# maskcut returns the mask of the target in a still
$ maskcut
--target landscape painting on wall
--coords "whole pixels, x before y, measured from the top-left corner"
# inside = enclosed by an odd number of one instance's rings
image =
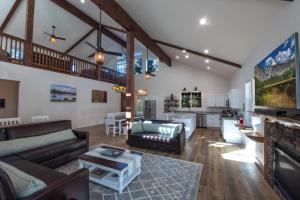
[[[107,103],[107,93],[106,91],[92,90],[92,102],[95,103]]]
[[[51,98],[51,102],[76,102],[76,97],[77,93],[76,92],[76,88],[71,87],[67,86],[59,85],[52,84],[51,86],[50,84]]]
[[[297,69],[299,64],[298,57],[298,34],[296,33],[289,38],[266,58],[256,66],[254,71],[255,77],[255,105],[258,106],[278,108],[289,108],[293,109],[297,107],[296,92],[296,67]]]

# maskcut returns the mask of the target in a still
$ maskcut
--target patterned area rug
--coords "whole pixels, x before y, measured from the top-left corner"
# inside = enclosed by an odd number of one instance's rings
[[[90,199],[93,200],[195,200],[202,170],[203,164],[189,162],[171,158],[144,153],[142,160],[142,173],[127,186],[121,194],[109,188],[90,182]],[[69,174],[79,169],[79,165],[78,161],[73,161],[57,169],[59,171],[66,174]]]

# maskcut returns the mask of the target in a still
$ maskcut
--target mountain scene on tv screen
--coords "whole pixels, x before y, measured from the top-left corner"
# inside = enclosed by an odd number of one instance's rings
[[[279,47],[274,51],[265,59],[256,66],[254,71],[255,77],[255,100],[256,106],[263,106],[281,108],[296,108],[296,65],[299,65],[296,63],[297,47],[297,43],[296,34],[294,34]]]

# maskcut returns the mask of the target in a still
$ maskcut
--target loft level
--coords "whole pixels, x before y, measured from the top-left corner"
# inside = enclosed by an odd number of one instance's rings
[[[33,51],[32,58],[32,67],[58,72],[75,76],[78,76],[111,83],[116,84],[122,85],[126,85],[126,75],[117,71],[103,66],[99,66],[96,64],[73,56],[67,55],[61,52],[42,46],[37,44],[33,44],[32,51]],[[25,40],[0,32],[0,60],[17,64],[24,65],[24,57],[25,53],[24,50]]]

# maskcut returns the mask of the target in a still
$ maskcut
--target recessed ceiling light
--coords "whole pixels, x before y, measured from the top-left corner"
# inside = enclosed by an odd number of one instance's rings
[[[177,55],[176,58],[177,59],[181,58]]]
[[[208,48],[207,50],[206,48],[204,51],[205,54],[208,54],[209,52]]]
[[[200,25],[202,25],[202,26],[207,24],[207,18],[205,17],[201,18],[199,21]]]
[[[186,50],[184,49],[183,48],[182,53],[186,53]]]
[[[208,58],[207,60],[206,58],[205,63],[209,63],[210,62]]]
[[[81,3],[85,3],[85,0],[80,0]]]
[[[210,66],[207,66],[206,69],[209,70],[210,70]]]
[[[188,53],[186,56],[185,54],[185,58],[188,59],[189,57]]]

